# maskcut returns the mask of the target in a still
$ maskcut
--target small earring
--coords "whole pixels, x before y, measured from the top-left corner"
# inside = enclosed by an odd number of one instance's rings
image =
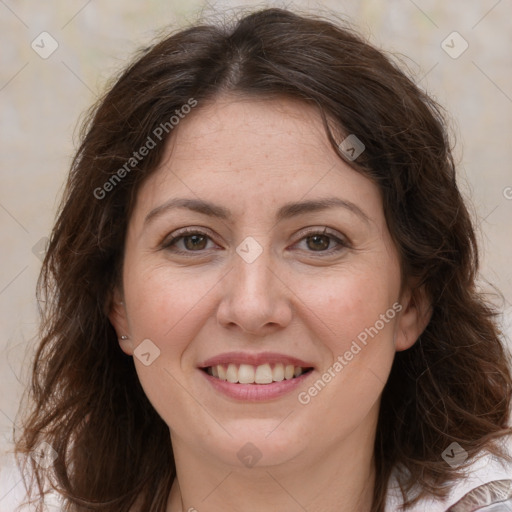
[[[128,339],[128,336],[126,335],[121,335],[120,339],[123,340],[123,341]]]

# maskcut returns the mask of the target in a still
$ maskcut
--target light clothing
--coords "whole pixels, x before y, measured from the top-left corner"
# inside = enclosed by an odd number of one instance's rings
[[[512,464],[497,458],[487,453],[475,459],[466,472],[466,477],[453,484],[449,496],[444,500],[437,498],[424,498],[417,503],[406,512],[512,512]],[[385,512],[398,512],[403,501],[394,472],[388,487],[388,494]]]

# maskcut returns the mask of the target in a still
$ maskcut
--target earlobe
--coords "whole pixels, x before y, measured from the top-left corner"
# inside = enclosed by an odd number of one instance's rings
[[[432,313],[430,301],[423,287],[412,289],[403,294],[401,304],[403,308],[400,315],[396,328],[395,337],[395,347],[397,351],[401,351],[406,350],[412,347],[429,323]]]
[[[108,316],[108,317],[116,332],[120,347],[126,354],[131,355],[133,354],[132,340],[129,333],[129,328],[126,309],[122,296],[116,288],[113,294]]]

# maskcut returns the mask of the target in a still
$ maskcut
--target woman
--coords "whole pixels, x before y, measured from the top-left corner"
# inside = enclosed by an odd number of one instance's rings
[[[321,511],[446,510],[465,496],[451,492],[486,454],[509,476],[486,486],[476,506],[511,502],[509,461],[504,445],[512,395],[512,378],[492,309],[474,288],[479,258],[471,221],[455,181],[455,170],[439,107],[390,61],[349,29],[280,9],[266,9],[241,18],[232,28],[200,25],[175,33],[140,54],[92,112],[74,163],[39,281],[45,308],[41,342],[33,369],[32,406],[16,448],[31,464],[39,497],[52,482],[70,511]]]

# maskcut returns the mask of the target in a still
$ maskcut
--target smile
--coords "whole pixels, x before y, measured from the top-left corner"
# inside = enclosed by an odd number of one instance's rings
[[[311,368],[305,368],[291,364],[277,363],[273,364],[265,363],[257,366],[248,364],[238,364],[230,363],[225,365],[220,364],[208,367],[204,369],[209,375],[222,381],[226,381],[233,384],[268,384],[294,379],[311,370]]]
[[[290,394],[300,386],[314,373],[315,365],[310,362],[288,355],[271,352],[252,353],[244,352],[228,352],[204,360],[198,367],[209,386],[215,393],[239,401],[250,401],[254,402],[274,400]]]

